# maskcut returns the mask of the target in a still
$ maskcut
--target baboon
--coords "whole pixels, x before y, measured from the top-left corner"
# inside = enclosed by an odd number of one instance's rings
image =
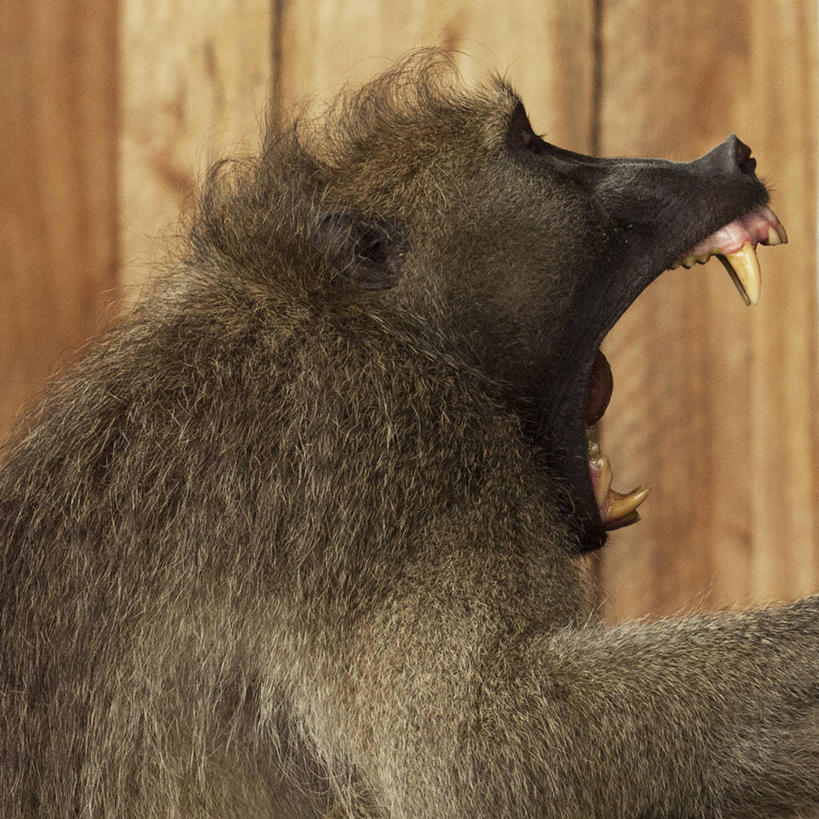
[[[611,372],[599,348],[607,331],[642,290],[666,268],[721,256],[747,301],[757,298],[756,245],[786,240],[747,147],[734,136],[692,163],[587,157],[551,146],[533,131],[519,97],[501,77],[469,90],[457,81],[447,54],[418,54],[356,92],[345,92],[323,119],[270,130],[257,160],[220,165],[208,176],[182,252],[135,309],[50,387],[8,444],[0,477],[2,618],[0,808],[3,817],[584,817],[769,817],[806,809],[819,801],[819,598],[777,607],[608,626],[599,621],[580,566],[582,552],[602,547],[608,530],[634,522],[643,492],[615,493],[594,430],[612,394]]]

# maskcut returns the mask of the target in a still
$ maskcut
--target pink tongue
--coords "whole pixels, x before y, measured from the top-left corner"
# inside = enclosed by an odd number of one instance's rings
[[[604,354],[598,349],[592,368],[587,389],[585,412],[585,422],[587,426],[592,426],[603,416],[610,400],[613,388],[613,379],[610,366]]]

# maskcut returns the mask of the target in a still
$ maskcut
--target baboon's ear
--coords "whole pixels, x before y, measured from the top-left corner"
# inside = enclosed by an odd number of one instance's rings
[[[318,240],[338,275],[364,290],[381,290],[393,287],[400,279],[405,251],[405,246],[401,230],[383,220],[365,218],[345,213],[330,213],[321,215],[317,231]]]

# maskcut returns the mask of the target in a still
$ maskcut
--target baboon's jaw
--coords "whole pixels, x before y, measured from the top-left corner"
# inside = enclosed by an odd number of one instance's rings
[[[703,264],[713,256],[717,256],[727,269],[746,304],[758,304],[760,288],[760,270],[755,248],[757,244],[774,245],[787,243],[787,233],[772,210],[764,206],[729,223],[696,245],[673,264],[672,269],[681,266],[690,268],[697,264]]]
[[[758,304],[760,288],[760,270],[756,252],[756,244],[775,245],[787,243],[787,232],[771,209],[763,206],[727,224],[697,244],[673,264],[672,269],[681,266],[690,268],[697,264],[703,264],[713,256],[717,256],[729,272],[746,304]],[[597,438],[596,423],[603,416],[612,391],[612,379],[608,363],[599,349],[589,379],[586,402],[586,443],[589,474],[600,518],[606,531],[632,524],[640,519],[637,509],[649,494],[649,486],[641,485],[626,493],[621,493],[612,489],[613,470],[609,458],[602,452]]]

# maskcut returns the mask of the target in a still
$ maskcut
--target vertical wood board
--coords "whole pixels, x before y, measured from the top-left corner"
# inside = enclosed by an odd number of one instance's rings
[[[819,576],[816,500],[819,496],[817,437],[817,338],[815,272],[815,147],[810,136],[815,124],[816,76],[815,3],[777,4],[775,15],[764,3],[684,1],[648,4],[635,1],[603,4],[602,150],[609,155],[665,155],[675,159],[694,159],[734,131],[753,148],[762,177],[772,180],[774,207],[790,232],[790,246],[759,250],[764,279],[760,306],[745,308],[719,262],[666,273],[648,289],[610,335],[606,347],[615,375],[614,399],[604,422],[604,447],[612,457],[617,485],[627,487],[645,480],[654,485],[639,525],[615,534],[606,554],[604,576],[615,618],[700,604],[715,606],[766,598],[792,597],[816,587]],[[731,20],[731,37],[726,43],[725,20]]]
[[[284,118],[311,99],[320,107],[346,84],[357,84],[390,67],[395,60],[417,47],[437,45],[455,49],[459,69],[467,82],[484,81],[492,71],[508,77],[523,96],[535,127],[546,132],[550,139],[581,151],[590,149],[592,128],[593,38],[593,1],[536,3],[519,0],[501,5],[485,0],[431,2],[427,0],[386,0],[375,5],[348,0],[337,3],[285,3],[281,32],[280,90]]]
[[[179,0],[122,0],[121,49],[122,101],[123,108],[120,156],[123,281],[126,300],[133,297],[136,289],[163,261],[167,243],[173,243],[179,223],[179,214],[192,204],[194,193],[209,166],[219,158],[245,155],[256,151],[266,116],[270,84],[272,41],[271,22],[272,16],[270,0],[215,0],[201,6]]]
[[[0,305],[0,441],[5,437],[12,419],[67,357],[102,325],[116,280],[116,129],[117,125],[116,16],[114,3],[90,5],[79,0],[53,0],[49,4],[10,0],[4,4],[0,38],[0,111],[0,152],[3,158],[0,174]]]

